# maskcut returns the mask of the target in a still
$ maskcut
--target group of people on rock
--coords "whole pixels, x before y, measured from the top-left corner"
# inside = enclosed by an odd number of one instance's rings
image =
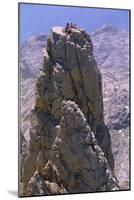
[[[77,28],[76,24],[70,23],[72,24],[67,23],[65,29],[65,33],[67,34],[71,34],[72,32],[72,28],[77,29]]]

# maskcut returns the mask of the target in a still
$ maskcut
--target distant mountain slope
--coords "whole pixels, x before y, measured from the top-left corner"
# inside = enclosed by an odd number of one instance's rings
[[[116,69],[120,67],[121,68],[128,67],[129,63],[129,36],[128,32],[119,29],[112,26],[113,25],[107,25],[109,26],[104,26],[96,30],[91,34],[94,46],[94,53],[97,61],[101,68],[103,67],[106,68],[111,68],[115,67]]]
[[[20,47],[20,60],[21,76],[23,79],[36,77],[37,74],[41,65],[43,57],[43,53],[42,49],[45,47],[47,36],[43,34],[39,34],[38,36],[34,36],[24,42]]]
[[[107,25],[109,26],[104,26],[96,30],[92,33],[92,37],[95,57],[100,68],[102,73],[103,79],[103,93],[104,109],[105,119],[108,126],[113,129],[119,130],[123,128],[127,128],[129,124],[129,33],[123,30],[118,29],[112,26],[113,25]]]

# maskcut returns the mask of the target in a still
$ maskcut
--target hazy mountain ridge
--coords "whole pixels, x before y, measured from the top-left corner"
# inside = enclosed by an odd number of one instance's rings
[[[121,67],[128,67],[129,63],[129,33],[123,30],[121,30],[112,26],[113,25],[108,25],[110,26],[103,26],[102,28],[98,29],[91,34],[94,46],[94,53],[98,63],[98,66],[106,68],[115,67],[116,67],[117,70],[117,67],[123,68]]]
[[[22,45],[20,47],[20,59],[21,77],[24,79],[31,78],[35,78],[38,72],[39,72],[39,68],[41,67],[43,60],[43,48],[44,48],[46,44],[47,36],[43,34],[39,34],[38,36],[34,36],[22,43]]]

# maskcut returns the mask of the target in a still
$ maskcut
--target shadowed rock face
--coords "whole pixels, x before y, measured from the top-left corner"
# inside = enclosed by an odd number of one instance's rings
[[[113,157],[111,151],[111,145],[110,136],[107,128],[104,123],[103,111],[102,88],[101,74],[98,69],[93,53],[93,46],[89,35],[83,29],[72,29],[72,33],[67,35],[62,27],[53,27],[47,42],[47,47],[44,51],[44,63],[39,75],[36,85],[36,91],[35,106],[31,113],[31,125],[30,132],[29,153],[24,163],[22,179],[23,179],[23,188],[25,196],[55,194],[99,191],[118,190],[118,184],[113,172],[114,166]]]

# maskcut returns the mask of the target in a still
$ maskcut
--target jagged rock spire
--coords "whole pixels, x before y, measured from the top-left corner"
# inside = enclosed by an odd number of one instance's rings
[[[24,163],[23,183],[24,187],[24,195],[33,195],[34,187],[39,188],[35,191],[37,195],[46,194],[52,194],[87,192],[105,190],[114,190],[118,189],[118,184],[114,176],[113,169],[114,168],[111,147],[110,135],[104,123],[103,110],[102,88],[101,75],[98,69],[93,53],[93,47],[90,37],[85,31],[85,30],[73,28],[71,34],[66,34],[63,27],[53,27],[48,38],[47,47],[44,51],[44,63],[36,84],[36,98],[35,107],[32,113],[30,135],[29,154]],[[31,165],[31,170],[28,169]]]

